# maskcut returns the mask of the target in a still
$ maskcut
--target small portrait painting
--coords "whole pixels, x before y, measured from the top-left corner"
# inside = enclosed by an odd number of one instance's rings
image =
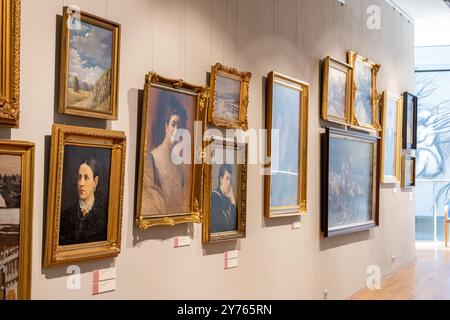
[[[64,159],[60,225],[59,242],[59,246],[105,241],[107,240],[109,192],[110,182],[111,150],[107,149],[75,146],[66,146],[64,152]]]
[[[192,203],[192,165],[188,163],[179,163],[173,160],[175,156],[183,157],[183,152],[191,151],[175,147],[185,139],[188,146],[192,146],[196,103],[196,97],[186,93],[181,93],[152,86],[149,90],[148,99],[148,110],[147,114],[149,127],[147,133],[147,155],[144,161],[142,198],[141,211],[145,216],[158,216],[170,214],[183,214],[190,212]]]

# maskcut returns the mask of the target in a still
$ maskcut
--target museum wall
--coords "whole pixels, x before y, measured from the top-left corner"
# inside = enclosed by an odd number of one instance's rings
[[[22,0],[21,129],[0,129],[0,137],[36,142],[32,287],[32,299],[323,299],[323,290],[328,289],[328,299],[348,298],[366,286],[368,266],[379,266],[383,276],[390,274],[414,259],[414,203],[410,193],[392,185],[382,185],[380,197],[380,227],[372,230],[324,240],[320,232],[320,134],[324,132],[319,119],[320,91],[320,60],[328,54],[345,62],[347,49],[353,49],[381,65],[378,84],[379,90],[387,89],[398,94],[413,89],[414,43],[414,26],[383,0],[367,0],[349,1],[343,7],[333,0],[76,0]],[[211,66],[217,62],[253,73],[250,89],[249,126],[255,129],[265,128],[265,78],[270,71],[274,70],[310,83],[308,171],[308,214],[300,218],[265,219],[263,213],[263,178],[260,174],[261,165],[250,165],[248,171],[247,238],[239,241],[202,245],[201,226],[188,224],[141,231],[134,226],[135,181],[139,100],[146,72],[153,71],[170,78],[181,78],[193,84],[204,85]],[[66,285],[68,278],[66,267],[44,269],[42,264],[49,154],[49,139],[53,122],[126,131],[127,147],[121,254],[117,258],[81,264],[81,289],[69,290]],[[120,23],[122,27],[119,92],[119,120],[112,122],[57,114],[57,88],[59,81],[60,19],[63,5],[76,4],[86,11]],[[92,297],[92,271],[109,267],[117,267],[117,291]],[[381,30],[369,30],[366,25],[367,9],[371,4],[381,8]],[[224,251],[239,249],[239,267],[224,271]],[[175,236],[192,236],[192,246],[174,249]],[[292,224],[298,220],[301,224],[300,229],[293,229]]]

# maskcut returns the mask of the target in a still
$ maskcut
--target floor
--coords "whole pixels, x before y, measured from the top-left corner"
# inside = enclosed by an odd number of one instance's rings
[[[416,242],[417,256],[417,261],[413,262],[398,272],[384,279],[380,290],[366,290],[353,297],[354,300],[445,300],[450,299],[450,248],[445,248],[443,243],[425,242]]]

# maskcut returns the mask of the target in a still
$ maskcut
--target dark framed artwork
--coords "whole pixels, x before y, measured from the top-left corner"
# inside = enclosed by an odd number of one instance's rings
[[[416,184],[416,158],[412,156],[408,155],[404,155],[402,158],[402,172],[401,187],[406,189],[414,187]]]
[[[265,216],[270,218],[302,215],[307,213],[307,164],[309,84],[272,71],[268,76],[266,120],[266,128],[268,133],[267,148],[267,155],[271,160],[266,169],[270,169],[270,174],[265,174]]]
[[[25,300],[31,298],[31,277],[32,255],[32,236],[33,230],[32,226],[33,206],[34,154],[35,147],[33,143],[18,141],[8,141],[0,140],[0,300]]]
[[[47,207],[46,242],[44,265],[46,267],[118,256],[120,252],[124,177],[125,167],[126,138],[123,132],[60,125],[53,125],[50,161],[50,172]]]
[[[403,96],[403,101],[404,105],[403,110],[403,149],[409,150],[413,149],[413,150],[417,149],[417,131],[418,109],[418,98],[410,93],[406,91]]]
[[[196,122],[205,123],[209,91],[208,87],[191,85],[181,80],[168,79],[153,73],[149,73],[146,78],[146,84],[144,90],[144,102],[142,111],[138,182],[136,216],[138,228],[145,229],[158,225],[172,225],[191,222],[202,223],[202,192],[201,183],[202,179],[203,163],[200,153],[196,152],[195,143],[197,138],[201,138],[202,133],[194,130]],[[202,146],[202,140],[198,145]]]
[[[59,113],[111,120],[118,120],[118,91],[120,44],[121,25],[82,11],[77,13],[72,7],[65,7],[62,22],[61,60],[60,75],[60,94]]]
[[[245,238],[246,234],[247,162],[248,144],[214,138],[207,148],[207,159],[205,165],[204,200],[205,205],[204,209],[205,215],[203,226],[203,239],[204,243]]]
[[[322,137],[322,230],[325,237],[332,237],[365,230],[378,226],[379,195],[378,160],[379,138],[371,135],[331,128],[327,128],[327,132]]]

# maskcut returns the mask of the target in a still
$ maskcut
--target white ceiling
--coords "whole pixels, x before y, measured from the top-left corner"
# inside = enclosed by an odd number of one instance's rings
[[[450,45],[450,8],[441,0],[389,0],[392,2],[414,19],[416,28],[415,32],[416,46]]]

